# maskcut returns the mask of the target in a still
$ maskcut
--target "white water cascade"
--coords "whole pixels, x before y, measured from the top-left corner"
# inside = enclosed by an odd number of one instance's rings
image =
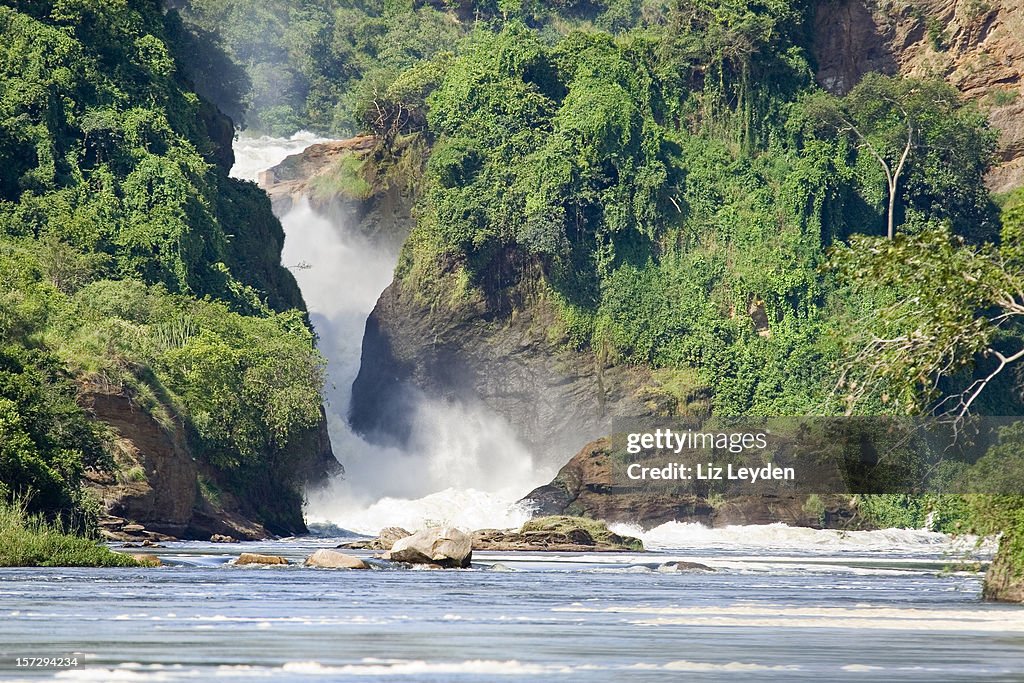
[[[529,515],[514,503],[536,486],[550,480],[553,471],[536,467],[531,455],[504,419],[482,406],[424,398],[412,407],[412,435],[406,448],[384,447],[369,443],[351,430],[347,421],[352,384],[359,370],[362,339],[366,320],[382,291],[390,284],[398,254],[369,240],[352,227],[315,213],[306,201],[299,201],[281,220],[286,236],[281,262],[291,269],[298,282],[320,340],[320,350],[328,360],[327,409],[329,430],[334,451],[347,473],[324,489],[310,492],[307,513],[310,522],[323,522],[361,533],[374,534],[387,525],[414,529],[441,522],[469,529],[519,526]],[[289,139],[243,137],[235,143],[236,164],[231,173],[237,177],[255,179],[259,172],[321,140],[302,132]]]

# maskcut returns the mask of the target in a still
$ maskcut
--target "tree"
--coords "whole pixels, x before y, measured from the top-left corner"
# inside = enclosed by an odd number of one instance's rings
[[[983,394],[1006,375],[1006,370],[1024,358],[1021,336],[1024,322],[1024,269],[993,245],[972,246],[942,227],[930,226],[917,233],[888,240],[860,236],[834,253],[833,264],[842,279],[851,283],[855,292],[868,300],[868,313],[849,327],[854,331],[846,335],[847,355],[836,384],[836,393],[841,395],[849,413],[871,404],[899,413],[912,414],[928,411],[947,414],[959,420],[976,408]]]
[[[993,158],[995,140],[984,119],[976,111],[964,106],[955,90],[943,81],[911,79],[870,74],[845,97],[836,97],[824,92],[816,93],[802,100],[803,116],[811,136],[847,138],[854,153],[853,166],[859,165],[862,154],[883,173],[886,187],[886,235],[893,240],[897,228],[899,203],[929,218],[949,219],[980,237],[990,237],[995,224],[983,184],[983,177]]]

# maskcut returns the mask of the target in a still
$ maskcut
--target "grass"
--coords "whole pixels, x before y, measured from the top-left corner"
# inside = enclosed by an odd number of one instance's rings
[[[569,516],[556,516],[538,517],[525,523],[519,531],[524,532],[546,531],[562,533],[568,533],[576,529],[581,529],[587,532],[595,542],[611,545],[622,545],[630,549],[640,551],[644,550],[642,542],[638,539],[626,536],[620,536],[610,531],[604,522],[590,518]]]
[[[116,475],[117,481],[122,484],[146,482],[147,479],[144,468],[140,465],[135,465],[125,469],[119,470]]]
[[[148,565],[126,554],[114,552],[98,541],[67,533],[60,525],[46,522],[42,517],[28,514],[22,505],[0,501],[0,567],[135,567]]]
[[[368,199],[373,193],[374,185],[367,181],[364,170],[365,156],[347,153],[342,156],[333,169],[324,174],[316,176],[311,180],[310,184],[315,195],[321,199],[328,199],[339,194],[351,199],[360,200]]]

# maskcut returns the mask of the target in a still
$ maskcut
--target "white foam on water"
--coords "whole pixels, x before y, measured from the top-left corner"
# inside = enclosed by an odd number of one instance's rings
[[[911,529],[894,529],[854,531],[793,527],[780,523],[764,525],[737,525],[713,528],[698,523],[670,522],[646,531],[633,525],[612,524],[612,529],[618,533],[641,538],[648,549],[669,550],[713,550],[720,549],[756,551],[761,550],[825,554],[866,553],[876,552],[901,553],[916,555],[962,554],[974,551],[978,538],[971,536],[954,537],[940,532]],[[994,552],[994,542],[986,541],[977,549],[982,553]]]
[[[254,136],[243,133],[238,134],[233,144],[235,163],[230,172],[231,177],[247,180],[256,181],[260,172],[275,166],[291,155],[300,153],[311,145],[329,141],[308,131],[300,131],[288,138],[279,138],[268,136]]]
[[[366,506],[350,503],[347,508],[343,500],[321,501],[310,509],[320,511],[322,518],[311,512],[308,520],[312,522],[330,522],[338,524],[341,519],[343,528],[362,534],[373,535],[385,527],[394,526],[415,530],[433,526],[453,526],[467,531],[486,528],[508,528],[519,527],[531,517],[530,510],[515,502],[523,493],[518,489],[492,492],[469,489],[449,488],[415,499],[385,497]]]
[[[701,672],[738,672],[736,673],[771,671],[794,671],[801,670],[800,665],[767,665],[736,661],[723,663],[703,662],[684,660],[676,660],[660,666],[651,666],[639,665],[633,668],[644,669],[658,669],[674,671]]]
[[[852,607],[801,607],[763,603],[735,603],[725,606],[665,607],[631,606],[596,608],[572,605],[552,609],[556,612],[600,612],[627,615],[631,624],[646,626],[752,627],[779,629],[812,628],[946,632],[1024,633],[1024,611],[1013,609],[934,609],[907,607],[881,607],[862,603]]]
[[[105,683],[110,683],[124,681],[146,681],[151,682],[180,680],[182,676],[190,678],[198,677],[198,672],[192,671],[161,671],[159,665],[142,668],[139,664],[131,663],[121,664],[118,668],[106,668],[96,667],[65,669],[57,671],[53,674],[53,678],[62,680],[85,681],[95,681]]]
[[[364,676],[409,676],[426,674],[433,675],[447,674],[452,675],[464,675],[469,674],[495,676],[513,676],[567,674],[580,669],[573,666],[529,663],[516,660],[472,660],[445,662],[429,662],[422,660],[387,660],[365,659],[362,663],[339,666],[324,665],[315,661],[297,662],[289,662],[282,667],[284,672],[321,675]]]

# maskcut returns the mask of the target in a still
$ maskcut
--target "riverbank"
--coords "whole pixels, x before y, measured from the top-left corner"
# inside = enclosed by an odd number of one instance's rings
[[[67,533],[58,525],[46,522],[42,517],[30,515],[21,507],[0,501],[0,567],[130,567],[153,566],[153,561],[140,559],[127,554],[115,552],[99,541]]]

